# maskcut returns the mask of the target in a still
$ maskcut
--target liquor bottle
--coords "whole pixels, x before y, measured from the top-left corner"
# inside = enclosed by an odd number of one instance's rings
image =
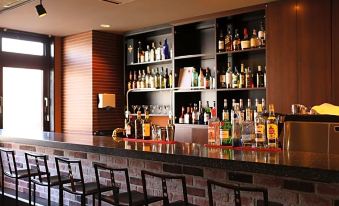
[[[246,110],[246,118],[242,123],[241,134],[241,138],[242,146],[246,146],[253,147],[255,146],[255,127],[254,122],[252,118],[251,111],[251,102],[249,98],[248,100],[248,104]]]
[[[235,99],[232,99],[232,103],[231,112],[231,122],[233,123],[234,114],[236,101]]]
[[[185,109],[183,105],[182,108],[181,114],[179,118],[179,124],[184,124],[184,121]]]
[[[145,88],[151,88],[150,77],[150,68],[151,67],[147,66],[145,78]]]
[[[187,111],[184,115],[184,124],[190,124],[191,115],[190,112],[190,107],[187,107]]]
[[[137,54],[137,62],[140,63],[141,63],[142,46],[140,40],[138,43]]]
[[[255,120],[255,144],[257,148],[261,148],[266,146],[266,135],[265,124],[265,120],[262,114],[262,105],[260,104],[258,104],[257,109],[258,114]]]
[[[157,88],[155,86],[155,82],[154,69],[152,69],[149,77],[149,86],[150,84],[149,88],[154,88],[152,89]]]
[[[236,50],[241,50],[241,42],[239,34],[237,29],[235,29],[235,34],[233,42],[233,48],[236,52]]]
[[[138,88],[137,87],[137,71],[134,71],[133,76],[132,89]]]
[[[205,87],[204,81],[205,77],[203,73],[203,69],[201,68],[200,67],[200,71],[198,79],[198,87],[201,87],[199,88],[204,87]]]
[[[229,113],[227,103],[227,99],[224,99],[224,103],[222,113],[222,120],[227,120],[225,119],[229,120]]]
[[[173,80],[172,69],[169,74],[169,78],[168,76],[169,79],[168,83],[169,81],[169,88],[172,88],[173,86]]]
[[[241,116],[239,106],[239,104],[235,103],[234,108],[233,121],[231,122],[232,126],[232,145],[233,147],[237,147],[241,146],[241,125],[242,121],[241,120]]]
[[[204,124],[204,110],[202,106],[202,102],[200,100],[199,103],[199,124],[202,124],[200,125]]]
[[[168,68],[166,68],[164,78],[165,84],[165,88],[170,88],[170,78],[168,72]]]
[[[134,126],[135,126],[135,136],[133,136],[137,139],[142,139],[143,137],[143,129],[142,122],[143,124],[141,117],[141,111],[137,111],[137,118],[136,118]]]
[[[210,111],[209,102],[208,100],[205,108],[204,111],[204,124],[207,125],[208,123],[209,118],[210,120]]]
[[[141,75],[141,70],[138,70],[137,84],[137,88],[141,88],[142,78],[141,80],[142,73]]]
[[[166,126],[167,140],[168,141],[174,141],[175,133],[175,126],[174,124],[172,115],[170,113],[168,123]]]
[[[253,48],[257,48],[259,45],[259,40],[257,34],[256,29],[253,29],[252,38],[251,36],[250,43],[250,47]]]
[[[156,58],[154,58],[158,61],[159,61],[163,58],[161,57],[162,55],[162,45],[161,41],[159,41],[159,45],[156,49],[156,53],[155,51],[156,55]]]
[[[131,138],[132,136],[132,125],[130,119],[130,113],[127,109],[125,112],[125,125],[124,123],[125,133],[127,138]]]
[[[273,148],[277,148],[278,146],[278,125],[277,120],[275,116],[274,110],[274,106],[273,104],[269,104],[269,115],[267,121],[266,120],[267,126],[267,131],[268,147]]]
[[[193,105],[193,111],[191,112],[192,114],[192,124],[198,124],[199,122],[199,114],[198,110],[197,105],[195,102]]]
[[[247,28],[244,28],[243,32],[243,36],[244,38],[241,42],[241,47],[244,51],[244,49],[249,49],[250,47],[250,40],[248,36],[248,32]]]
[[[220,144],[223,146],[232,146],[232,125],[229,119],[229,117],[227,107],[227,100],[225,98],[224,100],[224,106],[223,115],[223,119],[220,123]],[[225,107],[225,100],[226,100],[226,110]]]
[[[256,97],[255,102],[255,109],[253,113],[254,113],[253,116],[254,120],[255,120],[258,114],[258,107],[259,101]]]
[[[145,70],[142,70],[140,81],[140,88],[145,88],[145,82],[146,84],[145,77],[146,75]]]
[[[226,74],[226,88],[232,88],[232,80],[233,74],[231,64],[232,63],[228,62],[228,68]]]
[[[247,108],[246,106],[245,112],[246,120],[250,120],[252,121],[254,120],[253,115],[253,111],[251,101],[251,99],[248,99],[247,104]]]
[[[133,75],[132,70],[130,70],[129,74],[128,87],[127,85],[128,90],[132,89],[133,79]]]
[[[225,50],[228,51],[233,51],[233,46],[232,31],[232,25],[228,25],[227,30],[227,35],[225,37]]]
[[[220,33],[218,43],[218,52],[221,52],[225,51],[225,41],[222,30],[220,28]]]
[[[197,73],[196,68],[193,68],[191,75],[191,87],[193,87],[191,88],[198,87],[198,71]]]
[[[156,52],[155,44],[156,43],[152,42],[152,45],[149,56],[150,60],[148,61],[152,62],[155,61],[156,57],[155,51]]]
[[[162,66],[159,70],[158,76],[159,82],[158,80],[159,85],[159,89],[162,89],[163,87],[163,74],[162,76],[163,71],[161,70],[163,69]]]
[[[240,113],[241,121],[245,120],[245,111],[243,101],[243,99],[240,99],[239,102],[239,109]]]
[[[217,113],[216,108],[212,108],[211,111],[211,117],[208,122],[208,144],[213,145],[219,145],[220,143],[220,139],[219,135],[220,131],[219,126],[220,126],[220,122],[217,116]]]
[[[160,80],[161,81],[160,77],[159,68],[156,68],[155,81],[155,87],[156,89],[160,89],[161,85],[160,82],[161,84]]]
[[[261,101],[262,109],[263,114],[267,113],[267,109],[266,111],[267,107],[266,109],[266,103],[264,98],[263,97]]]
[[[166,38],[164,44],[163,49],[163,53],[164,59],[170,59],[171,58],[170,53],[169,46]]]
[[[239,88],[245,88],[246,83],[245,82],[245,75],[244,68],[244,64],[241,64],[241,71],[239,77]]]
[[[150,60],[150,49],[149,45],[147,45],[145,53],[145,62],[149,62]]]
[[[246,88],[252,88],[254,87],[252,74],[251,69],[249,66],[245,72],[245,84]]]
[[[145,114],[145,118],[142,125],[143,131],[143,139],[146,140],[150,140],[151,138],[151,121],[149,119],[149,113],[146,109]]]
[[[235,66],[234,71],[232,75],[232,88],[239,88],[239,74],[237,69]]]
[[[204,79],[204,83],[205,89],[209,89],[211,85],[210,86],[211,81],[210,83],[211,75],[209,68],[207,66],[206,70],[206,74]]]
[[[260,66],[258,66],[258,70],[256,76],[256,87],[264,87],[264,73],[262,71],[262,67]]]
[[[219,75],[219,88],[226,88],[226,70],[222,68]]]
[[[260,25],[260,28],[258,32],[259,43],[259,47],[265,47],[266,43],[266,41],[265,37],[266,37],[265,33],[264,22],[262,21]]]

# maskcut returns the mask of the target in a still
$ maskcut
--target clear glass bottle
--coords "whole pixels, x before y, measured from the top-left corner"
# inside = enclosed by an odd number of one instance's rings
[[[234,71],[232,75],[232,88],[239,88],[239,74],[237,69],[235,66]]]
[[[211,119],[209,119],[208,124],[208,144],[213,145],[219,145],[220,143],[220,139],[219,135],[220,129],[219,130],[220,122],[217,116],[216,108],[213,108],[211,111]]]
[[[156,60],[159,61],[162,59],[162,45],[161,41],[159,41],[159,45],[156,49]]]
[[[246,121],[248,118],[248,120],[252,120],[252,121],[254,120],[253,115],[253,111],[252,106],[251,99],[248,99],[247,104],[247,106],[245,110]]]
[[[241,64],[241,70],[239,76],[239,88],[245,88],[246,85],[245,80],[245,73],[244,69],[245,71],[244,66],[244,64]]]
[[[143,124],[141,117],[141,111],[137,111],[137,118],[136,118],[134,126],[135,126],[135,130],[134,128],[135,134],[135,138],[138,139],[143,139],[143,128],[142,124]]]
[[[265,47],[266,44],[265,35],[266,37],[265,33],[264,22],[263,20],[260,24],[260,28],[258,32],[259,43],[259,47]]]
[[[226,120],[225,119],[229,120],[229,113],[227,103],[227,99],[224,99],[224,103],[222,113],[222,120]]]
[[[190,115],[191,117],[190,112],[190,107],[187,107],[187,111],[184,115],[184,124],[190,124]]]
[[[151,46],[147,45],[146,50],[144,53],[145,58],[144,56],[145,62],[149,62],[150,60],[150,47]]]
[[[241,119],[242,121],[245,120],[245,110],[243,100],[244,99],[240,99],[239,101],[239,105],[240,109],[239,107],[240,111]]]
[[[255,145],[255,127],[251,112],[252,111],[251,106],[251,101],[252,100],[248,99],[248,104],[246,110],[246,118],[244,122],[243,120],[242,127],[242,144],[243,146],[247,146],[254,147]]]
[[[258,104],[257,109],[258,114],[255,120],[255,144],[257,148],[261,148],[266,147],[266,135],[265,124],[265,120],[262,114],[262,105],[260,104]]]
[[[142,124],[143,138],[145,140],[151,140],[151,122],[149,118],[149,113],[146,109],[145,114],[145,118]]]
[[[179,124],[184,124],[184,118],[185,112],[185,108],[186,107],[182,106],[181,114],[179,118]]]
[[[156,56],[155,52],[156,52],[155,44],[156,43],[152,42],[152,46],[150,51],[149,58],[150,58],[149,61],[152,62],[156,60]]]
[[[228,67],[226,74],[226,88],[232,88],[232,80],[233,74],[231,64],[230,62],[226,63],[228,64],[227,68]]]
[[[204,81],[205,77],[203,71],[202,67],[201,69],[200,67],[200,72],[198,78],[198,87],[200,88],[204,88],[205,86]]]
[[[127,109],[125,112],[125,124],[124,129],[125,127],[125,133],[127,138],[131,138],[132,136],[132,125],[130,119],[130,113]]]
[[[275,118],[274,106],[273,104],[269,104],[269,115],[267,121],[266,120],[267,126],[267,133],[268,147],[273,148],[277,148],[278,146],[278,123],[276,117]]]
[[[242,124],[240,111],[239,104],[235,103],[234,110],[233,118],[233,122],[231,122],[232,126],[232,145],[233,147],[237,147],[241,146],[241,124]]]
[[[234,112],[236,101],[235,99],[232,99],[232,103],[231,112],[231,122],[233,122],[234,116]]]

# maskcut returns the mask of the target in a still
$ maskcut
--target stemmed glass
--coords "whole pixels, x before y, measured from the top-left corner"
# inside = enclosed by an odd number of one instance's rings
[[[168,114],[170,110],[170,106],[168,105],[164,105],[164,114]]]
[[[138,111],[142,111],[139,109],[141,109],[141,105],[137,105]]]
[[[137,112],[136,110],[138,105],[131,105],[131,106],[133,109],[135,115]]]
[[[147,105],[142,105],[142,107],[144,111],[145,114],[146,112],[147,111],[149,106]]]
[[[164,106],[160,105],[157,105],[158,112],[156,113],[161,114],[162,112],[162,107]]]
[[[156,105],[150,105],[150,112],[151,114],[155,114]]]

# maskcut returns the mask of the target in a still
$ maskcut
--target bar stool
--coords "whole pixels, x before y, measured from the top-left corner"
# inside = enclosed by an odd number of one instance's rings
[[[63,206],[63,191],[76,195],[81,196],[81,205],[84,206],[85,204],[86,196],[92,195],[93,199],[93,206],[95,205],[95,195],[98,194],[98,190],[97,183],[95,182],[86,182],[85,184],[83,174],[82,165],[80,160],[68,160],[56,157],[55,159],[58,177],[59,182],[60,186],[59,187],[59,191],[62,195],[59,204]],[[64,164],[67,165],[68,171],[68,177],[70,181],[68,184],[66,184],[62,183],[62,179],[61,170],[60,164]],[[72,165],[79,169],[79,173],[80,179],[76,179],[74,178],[74,174],[72,170]],[[106,186],[103,185],[99,187],[101,187],[103,191],[106,191]]]
[[[195,206],[195,205],[188,202],[188,197],[187,193],[186,180],[184,176],[174,176],[170,175],[158,174],[151,172],[143,170],[141,172],[143,189],[144,193],[145,205],[147,206],[151,203],[148,198],[146,184],[146,176],[155,177],[161,179],[162,185],[162,190],[163,196],[157,201],[163,201],[163,205],[166,206]],[[182,184],[184,200],[179,200],[171,203],[169,202],[167,186],[166,180],[176,180],[174,179],[181,180]]]
[[[144,194],[140,192],[133,190],[131,190],[130,185],[128,170],[127,168],[113,168],[100,164],[94,164],[96,178],[97,184],[99,191],[98,198],[99,202],[99,206],[101,206],[101,201],[103,201],[113,205],[126,206],[140,206],[145,205]],[[115,177],[114,172],[122,172],[124,173],[127,189],[127,190],[128,191],[119,193],[119,188],[115,181]],[[106,187],[106,191],[101,188],[100,181],[99,172],[101,171],[105,171],[110,173],[111,187],[107,188]],[[162,200],[162,197],[147,196],[148,202],[151,203],[156,202]],[[113,190],[113,195],[105,195],[101,194],[101,193],[109,191],[109,190]]]
[[[47,186],[48,194],[48,206],[52,205],[51,204],[51,187],[58,186],[60,186],[58,176],[56,175],[52,175],[50,174],[47,162],[48,156],[46,155],[37,155],[29,153],[25,153],[25,156],[27,168],[36,168],[37,172],[37,176],[31,177],[31,181],[33,184],[33,202],[35,206],[36,200],[36,184],[42,186]],[[70,179],[66,176],[61,176],[61,184],[65,184],[70,182]],[[59,202],[61,199],[62,193],[59,193]]]
[[[230,189],[234,191],[234,196],[235,196],[234,200],[235,202],[235,206],[241,206],[241,199],[240,192],[244,191],[249,192],[255,192],[262,193],[264,202],[264,206],[268,206],[269,205],[268,200],[268,193],[267,189],[258,187],[243,187],[236,185],[227,184],[221,183],[211,180],[207,180],[208,190],[209,202],[209,206],[213,206],[213,200],[212,189],[212,185],[227,189]]]
[[[35,169],[29,169],[27,166],[27,169],[18,169],[16,163],[15,156],[15,152],[12,150],[0,149],[0,160],[2,175],[2,200],[4,200],[4,177],[7,176],[7,177],[15,179],[15,185],[16,189],[15,193],[16,199],[16,203],[18,206],[18,183],[19,179],[23,179],[28,178],[29,188],[29,205],[31,205],[31,181],[30,177],[37,175],[37,170]],[[3,160],[2,155],[5,154],[6,156],[8,167],[6,172],[4,166],[5,162]]]

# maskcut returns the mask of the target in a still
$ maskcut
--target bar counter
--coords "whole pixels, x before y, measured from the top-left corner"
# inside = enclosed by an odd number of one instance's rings
[[[153,143],[127,142],[123,141],[117,142],[113,141],[112,137],[77,134],[62,134],[49,132],[41,133],[24,133],[10,132],[2,130],[0,134],[0,147],[6,147],[23,152],[27,151],[65,157],[83,159],[91,166],[93,162],[102,162],[116,166],[127,166],[132,172],[132,178],[135,171],[135,180],[131,179],[131,184],[135,184],[137,188],[141,186],[139,173],[141,169],[158,170],[166,173],[183,174],[192,180],[192,187],[188,189],[194,203],[201,205],[207,205],[207,189],[203,188],[206,184],[198,185],[197,178],[201,181],[207,179],[216,179],[243,184],[253,184],[272,188],[270,194],[270,200],[283,205],[287,198],[293,204],[301,204],[304,197],[306,202],[309,195],[320,198],[330,205],[338,203],[339,189],[339,155],[333,155],[302,152],[284,151],[277,152],[236,150],[230,149],[208,148],[203,145],[186,143],[163,144]],[[334,188],[335,196],[323,196],[320,192],[329,188]],[[297,196],[296,200],[291,200],[293,196]],[[281,194],[281,198],[273,192]]]

